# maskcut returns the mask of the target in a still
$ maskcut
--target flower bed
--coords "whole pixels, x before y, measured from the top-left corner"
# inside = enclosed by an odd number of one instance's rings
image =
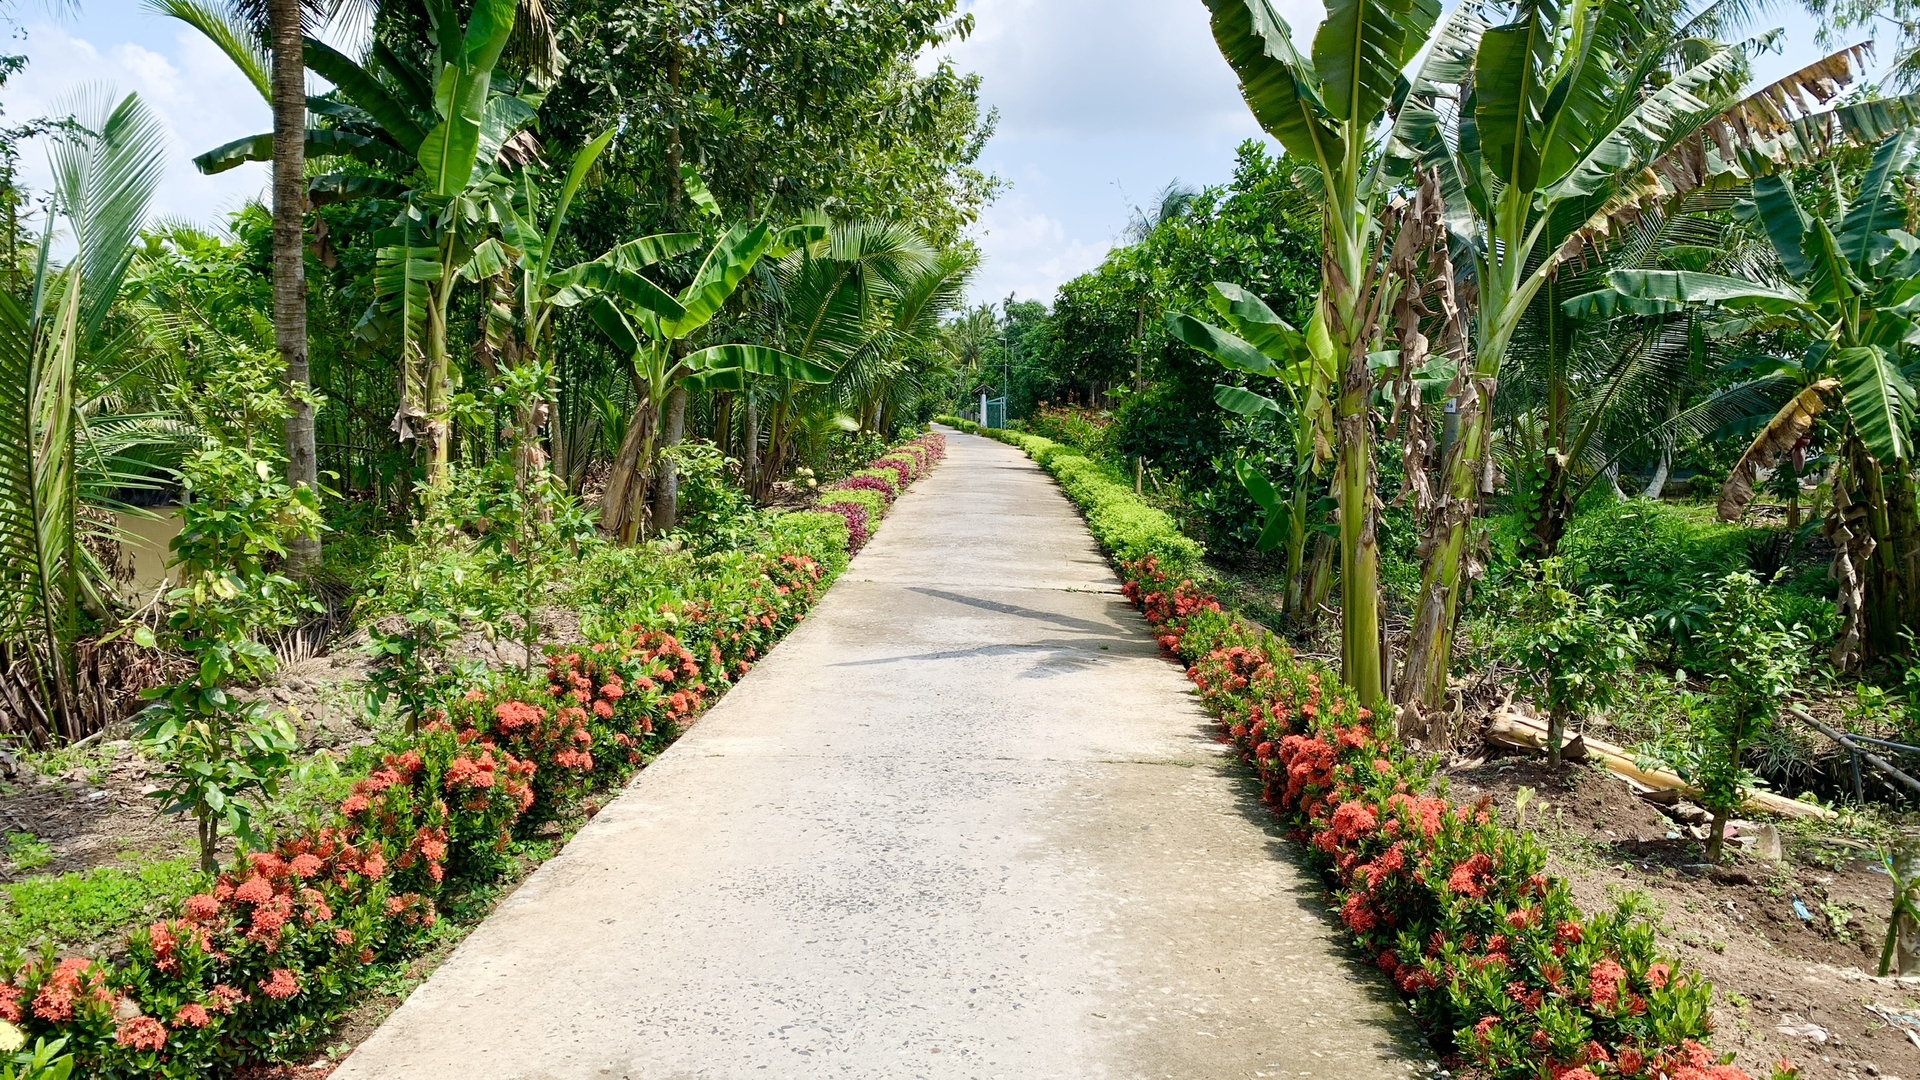
[[[511,868],[510,843],[540,822],[564,815],[594,788],[618,783],[676,736],[680,727],[799,622],[846,560],[838,517],[809,513],[789,516],[836,522],[834,552],[818,550],[818,527],[775,530],[801,550],[749,553],[714,564],[725,582],[657,613],[661,627],[633,624],[584,649],[549,650],[542,670],[492,672],[454,697],[412,737],[395,737],[387,753],[324,818],[274,840],[267,851],[242,853],[207,893],[188,897],[177,914],[130,934],[123,957],[111,964],[87,957],[0,958],[0,1039],[60,1041],[75,1075],[104,1080],[207,1077],[250,1061],[283,1059],[311,1051],[382,966],[417,955],[439,919],[438,901],[461,888],[498,879]],[[907,444],[917,478],[942,452],[938,435]]]
[[[945,438],[937,433],[930,433],[891,451],[850,476],[827,486],[822,492],[818,509],[844,517],[849,531],[849,552],[856,553],[865,546],[873,530],[901,492],[928,472],[945,453]]]
[[[1109,552],[1145,552],[1117,559],[1125,593],[1150,621],[1161,644],[1185,662],[1203,703],[1262,781],[1264,797],[1324,874],[1343,925],[1400,991],[1443,1055],[1501,1078],[1700,1080],[1746,1080],[1746,1074],[1707,1048],[1712,985],[1657,951],[1652,931],[1629,903],[1598,916],[1581,913],[1564,884],[1544,873],[1546,852],[1536,839],[1499,825],[1487,803],[1453,803],[1433,781],[1434,762],[1398,747],[1383,722],[1352,703],[1333,674],[1297,658],[1275,635],[1230,616],[1196,580],[1199,550],[1145,534],[1160,525],[1130,489],[1101,478],[1099,465],[1046,439],[993,430],[987,434],[1022,447],[1054,474],[1084,511],[1094,534]],[[1781,1062],[1774,1080],[1792,1075],[1792,1065]]]

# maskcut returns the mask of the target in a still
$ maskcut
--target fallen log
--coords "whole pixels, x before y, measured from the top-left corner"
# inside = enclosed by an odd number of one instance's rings
[[[1700,793],[1676,774],[1663,770],[1641,768],[1625,749],[1587,736],[1584,740],[1587,757],[1630,783],[1654,791],[1676,791],[1696,799]],[[1544,752],[1547,745],[1547,730],[1543,722],[1512,710],[1491,717],[1486,736],[1489,741],[1508,747]],[[1801,802],[1768,792],[1754,792],[1743,806],[1744,813],[1768,813],[1801,818],[1830,819],[1837,816],[1834,811],[1809,803]]]

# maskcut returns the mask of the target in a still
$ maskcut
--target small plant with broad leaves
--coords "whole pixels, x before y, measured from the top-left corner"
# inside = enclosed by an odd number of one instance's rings
[[[272,797],[297,743],[288,717],[258,702],[242,700],[232,688],[258,679],[272,668],[274,654],[258,640],[260,633],[287,625],[307,602],[299,585],[271,569],[271,561],[286,556],[286,541],[321,527],[314,492],[287,484],[274,456],[236,446],[215,446],[192,455],[181,471],[190,497],[182,512],[182,530],[172,545],[182,584],[168,595],[171,608],[158,634],[142,626],[135,640],[193,661],[192,675],[177,684],[145,692],[152,703],[138,716],[138,734],[167,767],[157,796],[166,812],[191,814],[196,820],[202,869],[212,872],[222,831],[257,844],[249,796]]]
[[[1804,630],[1781,619],[1767,600],[1763,583],[1751,573],[1737,572],[1723,576],[1711,591],[1715,615],[1702,637],[1703,650],[1711,666],[1708,675],[1713,698],[1710,707],[1697,711],[1693,740],[1699,749],[1697,772],[1688,778],[1701,789],[1701,802],[1713,815],[1706,854],[1710,862],[1719,860],[1726,824],[1754,787],[1755,777],[1742,761],[1745,751],[1774,723],[1786,697],[1805,668],[1808,643]]]
[[[1543,561],[1522,602],[1523,618],[1508,647],[1514,656],[1531,674],[1541,690],[1549,718],[1548,749],[1550,766],[1559,768],[1567,725],[1609,708],[1642,651],[1641,621],[1623,615],[1606,585],[1591,586],[1584,595],[1569,588],[1558,558]]]

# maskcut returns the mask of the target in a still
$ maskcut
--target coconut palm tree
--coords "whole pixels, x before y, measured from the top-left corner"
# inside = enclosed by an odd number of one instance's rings
[[[72,651],[84,611],[104,616],[110,598],[104,572],[83,539],[102,528],[80,512],[85,504],[103,505],[119,480],[86,420],[90,404],[78,397],[78,376],[91,366],[110,366],[127,341],[109,325],[108,314],[118,299],[151,200],[164,168],[165,128],[135,95],[117,101],[97,96],[77,103],[75,125],[58,133],[50,155],[54,186],[31,289],[25,301],[0,292],[0,645],[5,648],[7,703],[23,716],[35,744],[46,745],[55,734],[71,739],[80,736]],[[60,222],[69,230],[73,255],[62,265],[52,258]]]

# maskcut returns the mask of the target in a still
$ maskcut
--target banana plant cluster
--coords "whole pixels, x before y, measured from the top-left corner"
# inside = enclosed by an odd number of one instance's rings
[[[1842,620],[1836,662],[1891,653],[1920,613],[1920,583],[1913,568],[1920,541],[1909,470],[1914,460],[1915,389],[1908,375],[1920,337],[1920,239],[1908,231],[1901,187],[1920,173],[1920,132],[1903,132],[1880,141],[1854,197],[1838,201],[1830,218],[1806,210],[1788,177],[1758,178],[1738,212],[1761,227],[1777,261],[1781,278],[1769,282],[1677,269],[1620,269],[1608,275],[1606,287],[1564,301],[1566,314],[1594,320],[1626,315],[1655,316],[1704,307],[1724,312],[1721,334],[1783,329],[1808,343],[1799,356],[1775,358],[1766,366],[1802,387],[1800,395],[1762,432],[1723,492],[1721,516],[1736,519],[1752,498],[1753,465],[1770,465],[1782,446],[1797,441],[1834,398],[1843,451],[1829,536],[1835,543]]]
[[[1256,549],[1264,553],[1285,546],[1288,615],[1295,620],[1307,620],[1325,599],[1329,568],[1318,557],[1311,572],[1306,563],[1312,513],[1331,460],[1334,422],[1331,394],[1336,378],[1330,348],[1311,346],[1305,333],[1290,326],[1256,295],[1236,285],[1216,281],[1208,290],[1210,305],[1229,326],[1224,329],[1182,312],[1169,312],[1164,319],[1173,338],[1214,358],[1227,369],[1275,383],[1285,395],[1286,405],[1246,387],[1223,383],[1215,386],[1215,403],[1240,416],[1270,418],[1293,429],[1293,470],[1282,493],[1270,479],[1243,461],[1236,467],[1239,480],[1267,516]]]
[[[647,271],[667,260],[699,249],[703,242],[699,234],[665,234],[628,241],[592,261],[572,268],[559,278],[551,302],[557,308],[581,306],[619,353],[629,358],[637,402],[626,427],[604,498],[601,527],[611,534],[631,540],[641,533],[648,479],[657,474],[657,424],[663,407],[675,390],[743,391],[756,377],[825,384],[835,376],[833,368],[768,346],[742,343],[714,343],[693,347],[763,258],[777,258],[825,239],[828,227],[822,222],[803,222],[780,229],[765,221],[734,225],[708,249],[691,281],[676,293],[656,284]],[[698,204],[719,209],[691,171],[683,177]]]
[[[1329,396],[1334,402],[1338,454],[1334,484],[1339,506],[1343,627],[1342,673],[1363,706],[1377,707],[1386,699],[1387,681],[1381,637],[1377,505],[1372,406],[1373,379],[1368,363],[1386,296],[1378,256],[1381,204],[1391,182],[1380,168],[1371,132],[1401,95],[1401,71],[1424,47],[1441,11],[1437,0],[1334,0],[1306,56],[1295,47],[1289,27],[1270,0],[1207,0],[1215,41],[1239,77],[1243,95],[1261,125],[1310,170],[1310,181],[1320,193],[1325,246],[1320,297],[1306,335],[1317,367],[1335,371]]]

